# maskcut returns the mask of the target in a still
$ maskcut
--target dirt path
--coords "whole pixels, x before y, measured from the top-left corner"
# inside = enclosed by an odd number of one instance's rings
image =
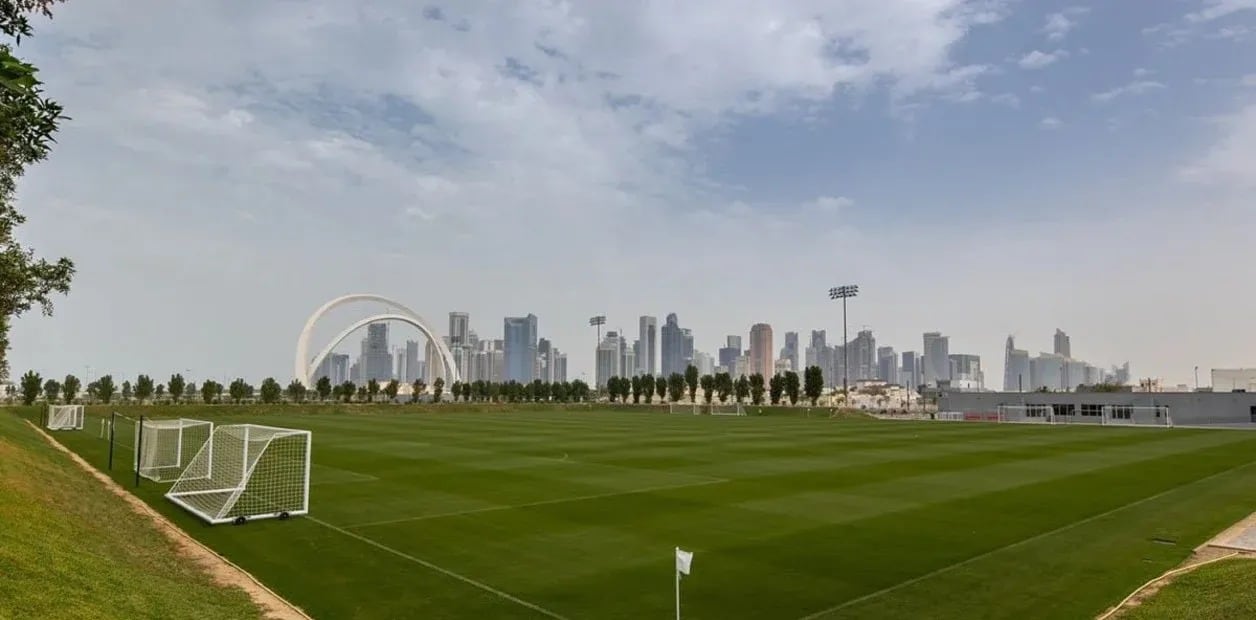
[[[1099,616],[1098,620],[1111,620],[1121,618],[1129,611],[1152,597],[1179,576],[1187,573],[1201,566],[1217,561],[1233,558],[1256,559],[1256,552],[1249,547],[1240,544],[1237,539],[1256,526],[1256,513],[1253,513],[1195,549],[1192,555],[1175,568],[1148,582],[1131,594],[1128,598]]]
[[[62,445],[28,419],[27,423],[57,449],[69,455],[74,462],[97,479],[116,495],[126,501],[134,512],[151,520],[175,546],[178,552],[211,576],[214,581],[223,586],[240,588],[245,591],[262,612],[265,618],[276,620],[312,620],[310,616],[268,588],[246,571],[193,538],[151,507],[119,485],[112,479],[92,466],[77,454]]]

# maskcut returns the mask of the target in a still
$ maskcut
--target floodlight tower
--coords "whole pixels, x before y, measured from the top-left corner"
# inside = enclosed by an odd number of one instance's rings
[[[849,360],[847,334],[847,299],[857,296],[859,290],[858,285],[844,285],[829,289],[829,296],[831,300],[841,299],[843,312],[843,394],[844,402],[849,403],[848,383],[849,367]]]
[[[597,340],[594,347],[601,345],[601,338],[600,334],[602,326],[606,323],[606,319],[605,315],[598,315],[590,318],[589,323],[590,326],[596,326],[597,330]]]

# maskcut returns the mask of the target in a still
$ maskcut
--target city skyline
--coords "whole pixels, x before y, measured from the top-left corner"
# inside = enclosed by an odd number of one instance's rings
[[[732,20],[721,2],[696,2],[666,21],[649,5],[577,2],[562,12],[541,4],[416,6],[384,1],[367,13],[319,0],[278,16],[263,4],[164,2],[149,8],[142,32],[117,22],[120,0],[61,5],[20,48],[67,114],[51,158],[30,168],[17,187],[17,206],[29,218],[18,234],[39,256],[72,258],[80,271],[51,318],[28,312],[11,325],[12,371],[135,374],[175,368],[203,377],[288,375],[283,361],[301,316],[347,289],[386,292],[441,323],[450,310],[486,318],[535,313],[546,336],[569,352],[571,371],[591,372],[596,344],[582,317],[606,313],[613,327],[639,334],[638,317],[675,314],[709,355],[725,337],[765,321],[780,333],[826,329],[833,344],[843,325],[822,291],[841,282],[863,287],[849,305],[852,336],[867,323],[880,343],[919,353],[921,332],[942,331],[958,352],[981,355],[987,383],[1002,384],[1005,335],[1014,334],[1033,352],[1050,351],[1056,326],[1070,334],[1074,358],[1132,361],[1137,374],[1193,385],[1193,368],[1252,367],[1254,290],[1235,285],[1226,267],[1249,261],[1256,143],[1256,92],[1243,36],[1252,7],[1209,0],[1151,3],[1138,12],[1105,2],[1068,16],[1068,30],[1044,31],[1062,7],[1008,2],[865,3],[854,13],[791,0],[762,4]],[[1171,282],[1192,282],[1191,295],[1151,295]],[[99,80],[102,64],[130,79]]]

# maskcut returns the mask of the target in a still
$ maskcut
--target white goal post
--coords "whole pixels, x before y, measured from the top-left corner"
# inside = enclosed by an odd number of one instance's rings
[[[194,456],[207,444],[212,452],[212,435],[214,426],[212,422],[193,419],[144,419],[136,428],[134,467],[139,475],[156,482],[167,482],[177,479]]]
[[[709,405],[709,414],[715,416],[745,416],[746,414],[742,403],[722,404],[717,404],[713,403]]]
[[[999,405],[998,410],[998,422],[1073,425],[1081,424],[1172,427],[1173,423],[1168,406],[1084,405],[1079,406],[1063,405],[1026,404],[1028,405]]]
[[[685,414],[700,415],[700,406],[696,403],[691,403],[669,402],[669,413],[674,414]]]
[[[1055,419],[1052,407],[1048,405],[999,405],[998,410],[998,422],[1003,423],[1022,423],[1055,424]]]
[[[311,431],[250,424],[218,425],[213,431],[212,437],[193,458],[166,495],[168,499],[210,524],[243,523],[249,519],[284,518],[308,513],[312,435]]]
[[[82,430],[84,426],[84,405],[49,405],[45,427],[50,430]]]

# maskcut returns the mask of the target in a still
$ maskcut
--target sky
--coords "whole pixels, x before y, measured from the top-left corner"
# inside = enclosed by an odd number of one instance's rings
[[[467,311],[480,338],[501,338],[503,316],[538,314],[541,335],[569,354],[569,376],[592,375],[595,313],[635,336],[638,316],[676,313],[706,353],[760,321],[772,324],[778,349],[786,331],[828,330],[830,343],[841,337],[841,311],[825,294],[832,285],[858,283],[861,295],[849,304],[850,333],[868,326],[881,346],[920,351],[923,331],[948,334],[951,352],[981,354],[989,387],[1000,387],[1006,335],[1031,352],[1049,351],[1056,327],[1070,333],[1074,356],[1102,366],[1130,361],[1134,375],[1190,384],[1194,369],[1256,365],[1256,0],[1165,0],[1134,3],[989,0],[720,0],[607,2],[193,1],[68,0],[17,51],[40,67],[49,94],[67,108],[55,150],[20,183],[19,208],[30,217],[19,238],[44,257],[71,256],[79,272],[51,318],[29,313],[14,324],[13,372],[135,375],[290,379],[296,338],[312,310],[345,293],[378,292],[411,306],[444,333],[449,311]],[[320,324],[312,349],[375,307],[339,309]]]

